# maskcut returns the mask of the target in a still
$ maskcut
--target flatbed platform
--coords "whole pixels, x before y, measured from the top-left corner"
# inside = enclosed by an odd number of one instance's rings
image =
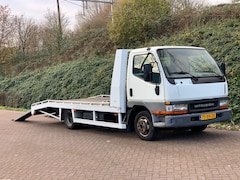
[[[97,96],[93,96],[93,97],[77,99],[65,100],[46,100],[38,102],[32,104],[32,107],[42,104],[49,103],[57,103],[72,104],[87,105],[91,105],[106,106],[110,106],[110,96],[108,95],[99,95]]]
[[[55,118],[61,121],[64,121],[66,113],[71,113],[70,118],[73,118],[75,123],[79,123],[93,125],[108,127],[123,129],[125,129],[126,125],[122,123],[122,115],[119,107],[110,107],[110,95],[100,95],[87,98],[67,100],[46,100],[34,103],[31,107],[31,111],[14,120],[17,121],[23,121],[32,115],[43,114],[47,115],[47,116]]]

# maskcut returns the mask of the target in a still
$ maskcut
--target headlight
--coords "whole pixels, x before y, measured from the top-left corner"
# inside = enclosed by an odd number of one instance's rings
[[[220,109],[227,109],[228,107],[228,100],[226,99],[222,99],[222,101],[221,99],[219,103]]]
[[[184,111],[188,110],[188,105],[186,104],[176,104],[174,105],[166,105],[166,111]]]
[[[187,114],[188,112],[188,105],[186,104],[179,104],[169,105],[171,104],[167,102],[165,107],[165,111],[153,111],[153,114],[158,115],[174,115]]]
[[[166,110],[167,114],[184,114],[188,113],[188,105],[186,104],[176,104],[172,105],[166,105]]]

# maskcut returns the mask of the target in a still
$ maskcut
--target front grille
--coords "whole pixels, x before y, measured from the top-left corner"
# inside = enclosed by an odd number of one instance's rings
[[[203,100],[199,101],[196,101],[189,104],[189,112],[198,112],[209,111],[218,109],[219,105],[219,104],[218,100]]]

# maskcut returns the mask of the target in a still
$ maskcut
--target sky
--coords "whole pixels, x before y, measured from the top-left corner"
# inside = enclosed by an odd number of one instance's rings
[[[0,0],[0,5],[4,5],[2,6],[8,5],[11,11],[12,15],[15,15],[19,16],[23,15],[24,17],[33,19],[35,22],[40,23],[44,20],[44,16],[46,15],[48,11],[53,12],[53,11],[57,12],[57,0]],[[76,22],[75,19],[77,13],[79,12],[83,12],[82,6],[82,2],[74,0],[59,0],[60,8],[60,12],[64,14],[66,18],[70,21],[70,26],[73,27]],[[229,0],[204,0],[204,2],[210,5],[214,5],[224,3],[230,3],[233,1]]]

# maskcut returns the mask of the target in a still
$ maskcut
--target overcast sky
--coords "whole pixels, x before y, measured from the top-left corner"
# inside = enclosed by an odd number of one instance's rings
[[[41,22],[44,18],[44,15],[46,15],[49,9],[52,13],[52,11],[57,11],[57,0],[0,0],[0,5],[8,5],[8,6],[11,10],[12,14],[17,16],[24,15],[24,17],[31,18],[37,22]],[[59,0],[61,12],[62,13],[68,18],[71,23],[71,26],[73,26],[75,22],[75,15],[79,12],[83,12],[82,9],[82,2],[74,0]],[[232,1],[230,0],[204,0],[205,3],[210,4],[214,4],[229,3]]]

